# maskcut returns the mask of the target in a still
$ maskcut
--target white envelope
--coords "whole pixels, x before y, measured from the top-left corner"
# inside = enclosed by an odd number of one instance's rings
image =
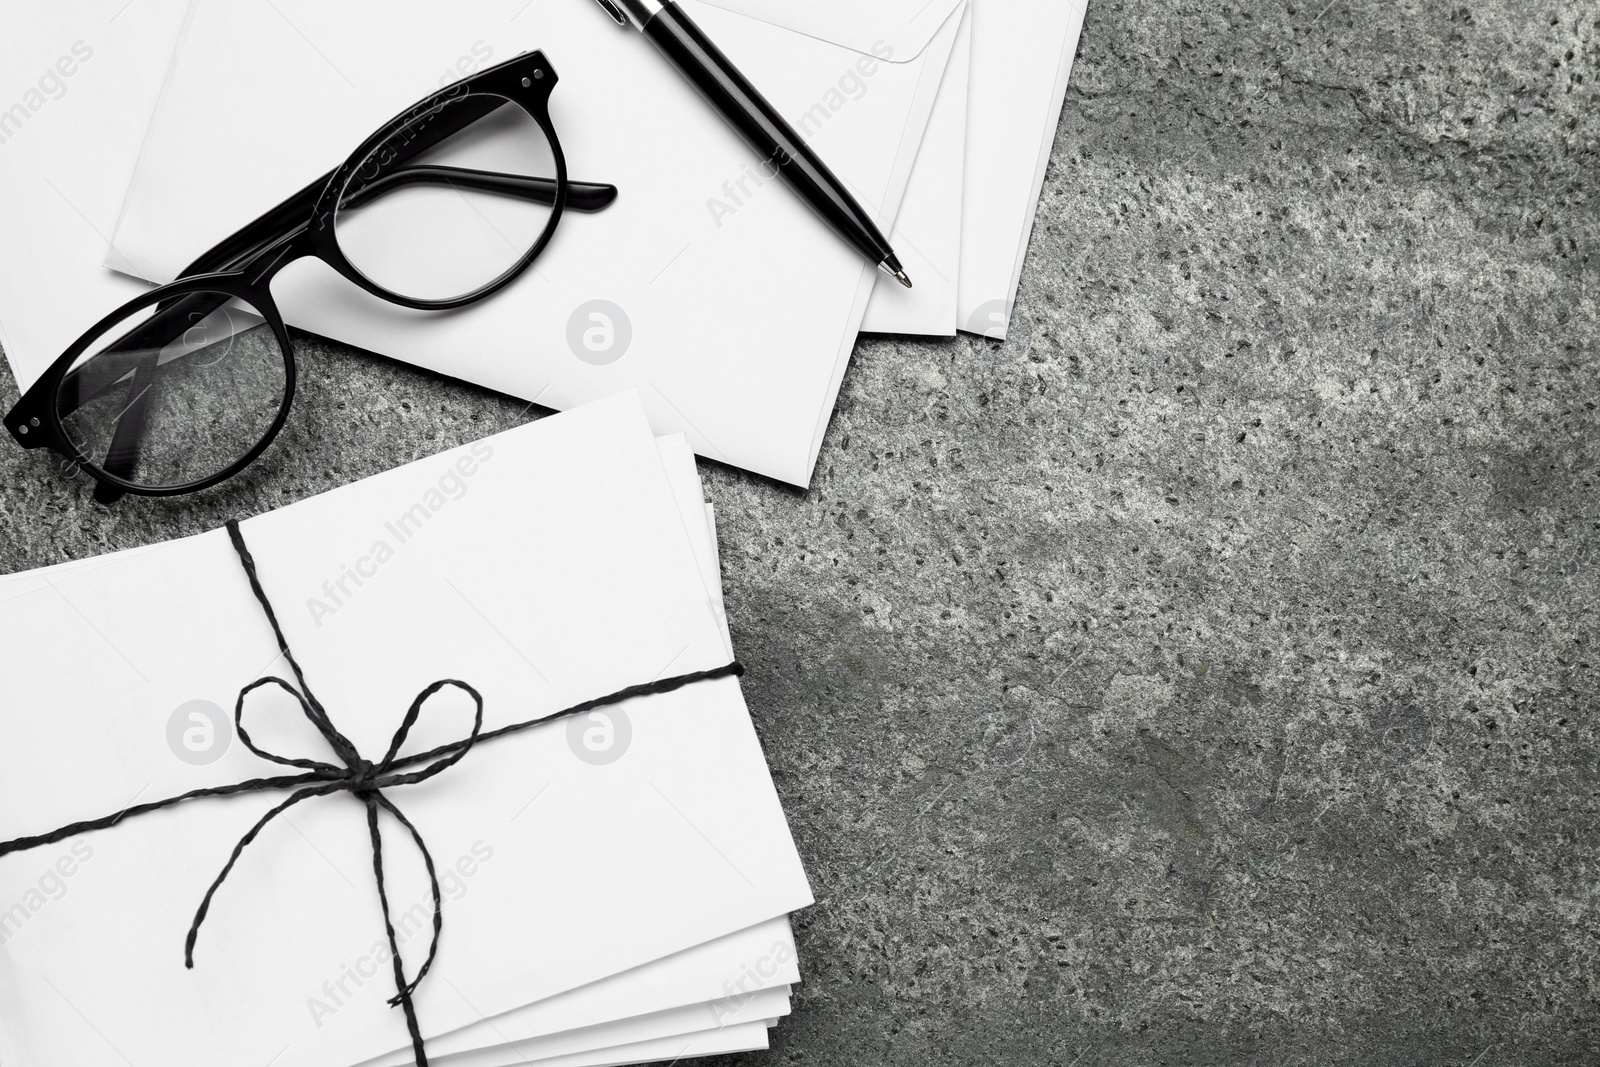
[[[0,114],[0,197],[10,208],[0,216],[0,342],[23,391],[89,326],[148,287],[101,266],[188,4],[186,0],[53,0],[45,4],[6,3],[0,27],[0,71],[6,71]]]
[[[440,1042],[429,1043],[428,1062],[442,1067],[486,1067],[493,1063],[537,1063],[575,1054],[598,1052],[620,1046],[664,1039],[685,1040],[693,1036],[734,1026],[780,1019],[790,1013],[788,989],[781,987],[759,992],[735,1005],[699,1004],[623,1020],[583,1030],[570,1031],[529,1039],[517,1039],[506,1036],[499,1043],[451,1052],[442,1051]],[[410,1051],[390,1059],[398,1067],[411,1067],[415,1062]],[[717,1012],[737,1007],[740,1018],[719,1022]]]
[[[312,262],[289,269],[276,286],[289,323],[558,409],[626,388],[639,388],[658,433],[684,432],[701,455],[805,485],[878,273],[779,182],[760,183],[750,150],[640,34],[618,29],[595,4],[579,0],[476,0],[444,6],[418,0],[327,5],[308,0],[196,0],[115,234],[115,265],[168,279],[208,246],[342,161],[367,133],[439,82],[441,71],[466,71],[534,47],[544,50],[561,79],[552,96],[552,115],[574,179],[614,182],[622,194],[607,212],[568,216],[535,269],[493,300],[447,316],[412,313],[367,296]],[[846,33],[847,45],[692,0],[686,9],[794,123],[866,204],[891,221],[902,199],[959,27],[960,0],[932,0],[914,26],[893,38]],[[585,336],[597,322],[606,343],[588,351]]]
[[[618,1004],[606,991],[629,992],[616,977],[582,990],[562,994],[523,1009],[428,1041],[428,1054],[433,1062],[457,1062],[451,1058],[508,1050],[529,1061],[586,1050],[598,1050],[645,1040],[691,1034],[788,1015],[790,985],[780,984],[728,998],[700,1001],[685,1000],[683,1004],[625,1018],[613,1018]],[[585,994],[605,1021],[585,1027],[564,1026],[534,1033],[522,1033],[515,1024],[534,1015],[536,1010],[561,1005],[577,994]],[[410,1067],[414,1060],[409,1046],[370,1062],[362,1067]],[[711,971],[690,969],[685,959],[681,971],[690,986],[705,987]],[[662,968],[671,961],[659,961],[646,968]],[[699,947],[681,955],[687,957],[701,953]]]
[[[957,320],[963,331],[1004,339],[1007,331],[1086,8],[1086,0],[971,0],[972,57],[964,140],[965,169],[962,208],[953,214],[961,219]],[[785,0],[707,0],[832,40],[862,42],[925,30],[929,16],[919,0],[815,0],[800,6]],[[875,332],[937,333],[928,326],[933,310],[913,313],[914,301],[902,297],[898,308],[881,285],[865,327]],[[906,207],[916,206],[918,218],[934,219],[932,204],[922,199],[920,184],[933,180],[951,156],[938,150],[920,159]],[[903,220],[909,228],[932,224]]]
[[[768,1032],[773,1019],[672,1037],[654,1039],[626,1045],[532,1061],[543,1067],[613,1067],[662,1061],[678,1062],[692,1058],[762,1050],[769,1047]],[[518,1067],[528,1062],[512,1048],[492,1050],[488,1055],[464,1060],[461,1067]],[[440,1065],[455,1065],[452,1057]]]
[[[750,0],[705,0],[709,4],[863,52],[869,52],[880,43],[886,43],[899,55],[915,54],[923,50],[940,30],[954,5],[931,3],[927,0]]]
[[[954,337],[958,327],[959,283],[969,74],[971,62],[971,6],[969,2],[906,194],[890,240],[916,287],[908,290],[888,277],[879,278],[862,325],[862,332]]]
[[[963,330],[1000,339],[1006,335],[1085,12],[1086,0],[972,0],[973,61],[970,86],[960,279],[959,321]]]
[[[606,634],[603,657],[636,656],[643,672],[695,670],[727,655],[670,488],[640,460],[653,450],[637,400],[624,397],[489,440],[501,465],[486,461],[425,525],[329,619],[310,607],[320,585],[371,562],[369,545],[417,501],[429,502],[464,454],[445,454],[246,522],[245,530],[289,636],[320,697],[361,749],[374,755],[422,676],[462,675],[484,689],[491,717],[528,717],[598,686],[595,637]],[[447,1032],[803,906],[810,898],[796,864],[770,849],[783,824],[757,751],[718,753],[723,742],[754,746],[731,680],[695,686],[632,708],[633,745],[625,762],[598,770],[571,759],[561,730],[535,730],[473,752],[455,771],[397,797],[445,866],[485,839],[495,854],[446,914],[446,941],[417,1002],[427,1034]],[[64,902],[34,913],[0,953],[0,1059],[13,1064],[133,1060],[176,1064],[265,1061],[343,1066],[404,1042],[398,1016],[383,1006],[382,982],[349,980],[381,935],[359,808],[335,796],[297,807],[250,847],[202,931],[194,972],[183,972],[180,945],[190,908],[234,838],[274,799],[248,796],[132,819],[88,839],[93,859],[80,864]],[[52,704],[87,724],[69,740],[79,781],[70,792],[28,788],[62,745],[59,720],[5,714],[13,742],[0,752],[0,791],[25,790],[0,803],[5,835],[35,831],[151,795],[250,776],[262,765],[238,744],[208,768],[179,765],[148,727],[196,695],[232,704],[225,690],[271,664],[227,540],[212,533],[71,570],[8,581],[0,621],[14,651],[27,631],[109,643],[64,674],[44,649],[8,672],[22,691],[49,680]],[[385,859],[397,915],[423,894],[419,865],[390,831]],[[22,899],[63,846],[0,861],[0,900]],[[256,735],[281,748],[294,744],[288,722],[263,713]],[[466,796],[505,817],[467,825],[448,814]],[[622,581],[634,606],[619,615],[606,587]],[[435,723],[421,743],[449,740],[460,727]],[[486,550],[501,530],[524,555]],[[309,999],[327,997],[338,1012],[307,1015]],[[586,501],[578,513],[557,504],[569,490]],[[593,846],[594,834],[615,837],[620,853]],[[550,861],[584,855],[582,873]],[[328,995],[318,979],[336,981],[347,999]],[[572,560],[610,559],[603,574]]]
[[[889,239],[916,286],[909,291],[891,279],[879,277],[861,328],[865,333],[955,336],[958,320],[962,195],[970,56],[969,11],[964,20],[899,212]],[[869,51],[876,42],[887,42],[899,53],[917,52],[936,29],[942,10],[924,0],[812,0],[798,4],[790,0],[707,0],[711,4],[758,18],[825,40]]]

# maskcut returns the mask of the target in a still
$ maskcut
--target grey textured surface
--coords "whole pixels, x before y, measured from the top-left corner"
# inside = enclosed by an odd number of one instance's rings
[[[1592,2],[1451,4],[1374,0],[1135,3],[1094,0],[1088,19],[1009,342],[872,340],[860,346],[809,493],[715,467],[705,472],[721,521],[728,597],[760,729],[820,902],[798,921],[806,982],[771,1051],[728,1064],[1421,1064],[1486,1066],[1600,1063],[1595,637],[1600,416],[1596,416],[1600,11]],[[0,449],[1,565],[9,571],[200,530],[515,424],[523,405],[329,345],[311,345],[292,427],[263,463],[224,490],[179,503],[131,501],[107,512],[33,456]]]

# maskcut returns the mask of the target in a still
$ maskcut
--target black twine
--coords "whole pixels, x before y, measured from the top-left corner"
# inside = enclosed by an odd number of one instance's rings
[[[30,850],[88,832],[112,827],[125,819],[204,797],[227,796],[270,789],[293,789],[288,798],[268,811],[240,839],[197,910],[185,942],[185,966],[192,969],[194,945],[213,898],[246,848],[277,815],[308,799],[346,791],[364,802],[373,854],[373,868],[389,946],[397,992],[387,1003],[403,1008],[418,1067],[427,1067],[427,1057],[411,997],[434,962],[442,929],[442,898],[433,860],[418,830],[384,794],[384,789],[423,782],[460,761],[474,745],[641,696],[667,693],[697,682],[744,675],[739,663],[632,686],[542,717],[483,732],[483,696],[464,681],[448,679],[432,683],[414,698],[382,759],[376,763],[363,759],[351,741],[334,726],[327,712],[313,694],[287,642],[236,520],[225,525],[256,597],[272,627],[281,653],[292,669],[299,688],[278,676],[263,677],[241,689],[235,708],[235,723],[239,738],[254,754],[277,764],[301,768],[305,773],[251,779],[237,784],[196,789],[171,798],[134,805],[106,817],[73,823],[48,833],[0,842],[0,856]],[[426,959],[413,979],[407,982],[388,904],[378,817],[379,808],[388,812],[407,830],[425,862],[433,900],[433,933]],[[272,684],[292,695],[344,764],[285,757],[262,750],[251,739],[242,721],[245,699],[255,690]],[[468,737],[411,756],[398,754],[426,701],[449,686],[471,695],[476,707],[473,727]]]

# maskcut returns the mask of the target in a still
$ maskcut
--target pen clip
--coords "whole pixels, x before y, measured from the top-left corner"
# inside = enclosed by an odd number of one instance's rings
[[[596,0],[602,8],[620,26],[627,27],[627,15],[611,0]]]

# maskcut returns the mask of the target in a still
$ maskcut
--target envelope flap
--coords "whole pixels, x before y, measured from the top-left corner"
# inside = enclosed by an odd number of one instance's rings
[[[919,57],[945,22],[967,0],[702,0],[709,5],[742,14],[892,62],[909,62]]]

